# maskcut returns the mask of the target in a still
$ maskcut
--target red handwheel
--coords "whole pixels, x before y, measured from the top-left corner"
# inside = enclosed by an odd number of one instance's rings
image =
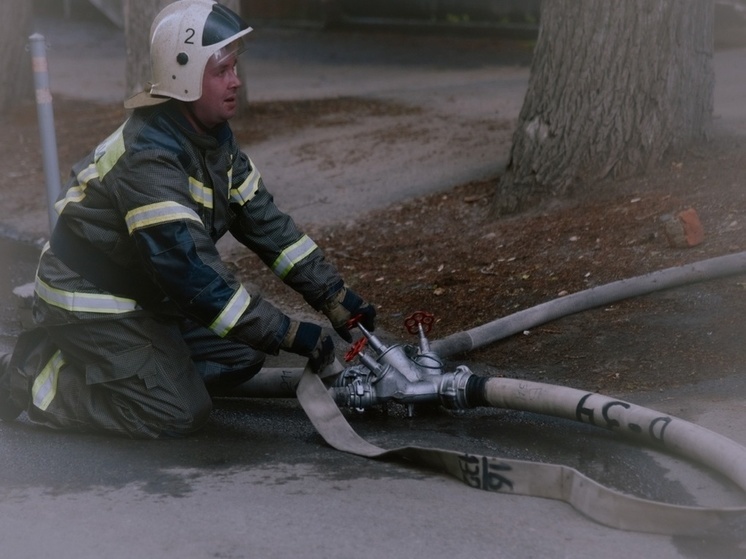
[[[351,347],[345,355],[345,361],[348,362],[352,361],[367,345],[367,338],[363,337],[353,343]]]
[[[405,319],[404,324],[406,330],[411,334],[417,334],[419,331],[419,325],[422,325],[424,332],[429,333],[432,329],[434,321],[434,314],[424,311],[415,311],[412,315]]]
[[[362,314],[358,314],[354,316],[353,316],[346,322],[345,327],[349,330],[351,330],[356,327],[361,320],[363,316]]]

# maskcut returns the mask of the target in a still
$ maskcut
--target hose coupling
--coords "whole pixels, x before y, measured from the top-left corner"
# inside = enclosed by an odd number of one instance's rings
[[[449,409],[465,409],[469,407],[467,396],[467,386],[469,381],[474,375],[467,366],[459,365],[454,372],[443,374],[439,390],[439,394],[442,405]]]

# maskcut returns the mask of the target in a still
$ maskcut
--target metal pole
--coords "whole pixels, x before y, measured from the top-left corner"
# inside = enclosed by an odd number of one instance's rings
[[[57,218],[54,205],[61,191],[60,177],[52,101],[47,64],[45,40],[43,35],[36,33],[29,37],[34,76],[37,110],[47,195],[50,233],[54,228]]]

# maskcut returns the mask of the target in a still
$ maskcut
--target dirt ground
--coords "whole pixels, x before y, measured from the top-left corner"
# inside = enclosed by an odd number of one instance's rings
[[[571,293],[642,274],[746,250],[746,194],[742,186],[746,164],[746,140],[720,136],[643,177],[603,185],[596,193],[499,221],[490,218],[489,209],[496,178],[455,186],[451,191],[418,198],[366,216],[361,223],[375,224],[375,235],[361,233],[360,224],[312,229],[313,236],[354,286],[378,305],[381,326],[400,339],[411,339],[402,327],[403,319],[419,309],[432,312],[437,320],[431,338],[441,338]],[[625,301],[558,320],[474,351],[461,358],[491,366],[493,374],[558,383],[601,392],[616,393],[665,388],[743,372],[746,356],[743,346],[746,277],[733,277]],[[672,248],[665,231],[665,224],[686,209],[695,209],[705,231],[704,243],[690,248]],[[250,276],[265,292],[300,311],[303,302],[282,288],[269,274]],[[259,262],[241,261],[238,269],[257,271]]]
[[[598,185],[592,193],[496,222],[488,214],[497,171],[481,180],[455,185],[433,194],[362,213],[342,225],[321,220],[305,227],[350,284],[378,307],[381,331],[397,340],[409,339],[401,323],[413,311],[424,310],[436,315],[433,340],[465,330],[570,293],[649,272],[746,250],[746,138],[720,126],[710,142],[692,149],[646,175],[620,182]],[[557,320],[458,357],[487,365],[490,373],[553,382],[610,393],[662,388],[740,373],[746,365],[744,330],[746,277],[733,277],[634,299]],[[501,144],[493,153],[506,152],[513,123],[505,116],[488,123],[472,106],[459,106],[457,92],[441,101],[423,91],[421,104],[392,101],[382,96],[343,96],[274,100],[275,92],[253,88],[249,111],[231,124],[248,152],[261,149],[269,135],[281,139],[275,143],[310,166],[295,171],[297,175],[316,165],[334,164],[333,153],[308,154],[307,144],[284,148],[297,135],[337,151],[354,140],[356,147],[343,155],[357,162],[382,151],[387,159],[372,162],[379,167],[402,164],[401,153],[414,146],[430,150],[423,167],[442,157],[437,149],[476,151],[476,146]],[[4,201],[0,234],[41,245],[45,239],[46,201],[35,105],[27,104],[0,118],[0,184]],[[54,105],[60,168],[65,170],[120,124],[124,114],[120,104],[56,96]],[[282,286],[251,254],[230,252],[228,258],[245,281],[255,284],[271,299],[293,313],[307,312],[299,297]],[[671,248],[663,229],[666,221],[689,207],[696,211],[704,227],[705,242],[692,248]],[[407,88],[405,71],[387,76],[403,90]],[[453,113],[456,106],[473,118],[449,116],[436,124],[438,114]],[[334,57],[355,56],[340,42]],[[484,78],[464,73],[458,79],[481,84]],[[445,45],[454,58],[462,42]],[[432,135],[457,131],[437,143]],[[496,110],[504,115],[515,110],[501,106]],[[485,52],[485,43],[468,46]],[[377,125],[367,137],[360,131]],[[58,53],[66,47],[58,37]]]
[[[746,193],[742,185],[746,169],[746,139],[721,135],[642,177],[602,186],[593,194],[522,215],[496,221],[488,217],[495,177],[406,202],[359,218],[354,224],[314,227],[309,231],[354,287],[378,306],[381,329],[402,340],[408,337],[401,325],[405,316],[422,309],[436,315],[433,339],[473,327],[569,293],[657,270],[746,250]],[[609,393],[665,387],[738,372],[743,360],[746,277],[735,277],[661,294],[647,296],[567,317],[472,352],[467,359],[491,365],[498,374],[558,382]],[[43,174],[39,163],[35,107],[25,106],[3,120],[0,150],[6,233],[14,235],[13,221],[44,208]],[[233,123],[238,135],[249,145],[262,129],[297,130],[318,125],[321,120],[358,118],[361,114],[397,112],[401,107],[350,98],[303,103],[261,103],[251,106],[250,117]],[[56,112],[61,168],[65,168],[90,147],[90,139],[103,137],[118,124],[122,114],[119,105],[84,104],[57,99]],[[290,311],[302,311],[303,303],[250,256],[233,261],[237,271]],[[705,242],[693,248],[671,248],[663,229],[665,220],[687,208],[695,208],[705,229]]]

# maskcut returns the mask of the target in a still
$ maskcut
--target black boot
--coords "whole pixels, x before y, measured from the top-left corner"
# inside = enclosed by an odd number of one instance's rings
[[[11,374],[10,363],[12,354],[0,354],[0,418],[4,421],[13,421],[20,415],[23,410],[11,397]]]

